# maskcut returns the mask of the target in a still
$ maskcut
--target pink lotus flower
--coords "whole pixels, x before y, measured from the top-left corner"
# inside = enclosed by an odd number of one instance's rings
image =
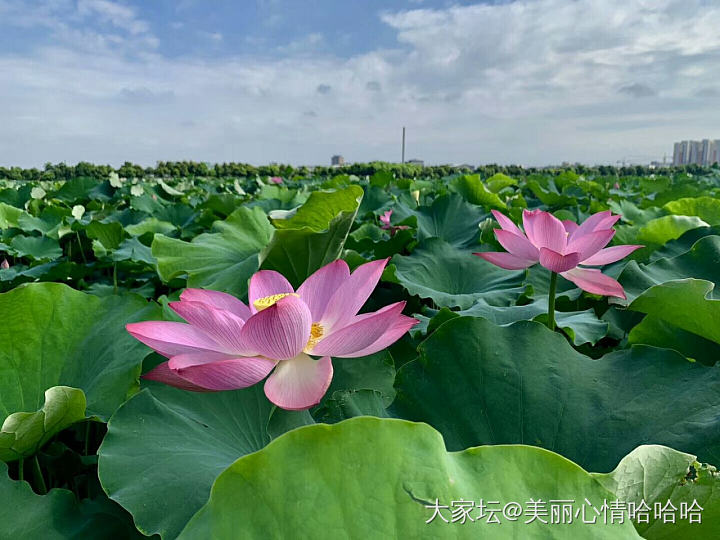
[[[3,258],[2,262],[0,262],[0,269],[9,269],[10,267],[10,265],[6,258]]]
[[[274,184],[281,184],[283,183],[283,179],[282,178],[277,176],[274,176],[269,178],[269,182],[270,182]]]
[[[395,226],[391,225],[390,221],[393,211],[394,210],[387,210],[383,215],[379,217],[380,222],[382,223],[381,228],[384,230],[389,230],[392,237],[399,230],[405,230],[410,228],[403,225],[399,226]]]
[[[187,288],[170,307],[189,323],[152,321],[128,324],[127,329],[134,337],[169,359],[146,374],[145,378],[191,391],[220,391],[249,387],[270,375],[265,382],[264,391],[269,400],[279,407],[290,410],[303,410],[318,404],[330,385],[333,373],[331,356],[342,358],[362,357],[379,351],[394,343],[418,321],[401,314],[406,302],[392,304],[372,313],[357,314],[376,286],[388,259],[362,264],[351,274],[347,264],[341,260],[334,261],[315,272],[296,291],[282,275],[274,271],[262,270],[252,276],[249,287],[249,306],[232,296],[221,292]],[[316,361],[310,355],[322,357]]]
[[[613,189],[619,190],[620,188],[620,184],[617,182],[615,182],[613,187],[615,188]]]
[[[480,257],[504,269],[523,269],[538,263],[552,272],[559,274],[587,292],[600,295],[625,298],[624,290],[616,280],[603,274],[597,269],[584,268],[583,266],[600,266],[618,261],[642,246],[638,245],[622,245],[605,248],[615,234],[613,226],[620,217],[608,211],[596,213],[579,225],[569,220],[561,221],[549,213],[539,210],[531,211],[523,210],[524,232],[502,213],[492,210],[493,214],[502,228],[494,230],[497,240],[508,252],[496,252],[474,253]]]

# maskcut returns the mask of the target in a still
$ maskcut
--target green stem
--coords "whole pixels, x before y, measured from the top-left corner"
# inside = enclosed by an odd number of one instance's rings
[[[548,319],[547,323],[548,327],[551,331],[555,331],[555,300],[556,294],[557,280],[558,274],[555,272],[551,272],[550,286],[549,290],[548,305]]]
[[[40,494],[43,495],[47,493],[47,489],[38,460],[37,455],[35,455],[32,460],[34,472],[34,474],[39,491],[40,489]]]
[[[83,248],[82,249],[82,244],[80,236],[79,231],[76,231],[77,240],[79,245],[79,249],[84,263],[86,266],[88,263]]]
[[[20,458],[19,462],[18,463],[18,480],[23,482],[24,478],[24,458]]]
[[[89,447],[90,430],[91,424],[90,426],[90,421],[86,421],[85,428],[84,452],[85,457],[86,456],[88,455]]]
[[[116,295],[118,294],[117,270],[117,262],[114,262],[113,265],[113,294]]]

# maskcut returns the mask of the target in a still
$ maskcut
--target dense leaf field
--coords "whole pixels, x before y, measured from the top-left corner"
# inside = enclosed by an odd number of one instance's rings
[[[399,178],[386,171],[367,176],[184,178],[162,177],[22,181],[4,180],[0,189],[0,459],[0,538],[260,538],[717,538],[720,534],[720,478],[712,465],[720,462],[720,295],[720,175],[580,176],[572,172]],[[142,321],[183,322],[177,311],[181,293],[187,288],[223,291],[255,306],[249,281],[260,269],[279,272],[295,291],[311,274],[340,258],[354,271],[368,262],[389,259],[362,313],[400,302],[405,316],[419,320],[386,348],[357,358],[332,353],[332,381],[318,404],[299,411],[276,406],[260,383],[237,390],[198,393],[141,377],[167,360],[125,330]],[[619,215],[610,244],[643,246],[600,269],[622,286],[622,295],[603,296],[582,290],[561,275],[555,283],[546,262],[508,270],[472,253],[506,252],[498,223],[504,215],[532,238],[526,209],[549,211],[571,231],[592,215]]]

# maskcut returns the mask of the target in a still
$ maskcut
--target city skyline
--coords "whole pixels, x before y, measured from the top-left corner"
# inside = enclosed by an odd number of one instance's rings
[[[694,164],[704,166],[710,166],[716,163],[720,162],[720,139],[713,140],[709,139],[704,139],[700,140],[687,140],[674,143],[673,154],[673,165],[683,165]]]

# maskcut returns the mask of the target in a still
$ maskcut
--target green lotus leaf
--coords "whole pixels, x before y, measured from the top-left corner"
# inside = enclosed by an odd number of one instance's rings
[[[720,476],[714,467],[696,462],[696,456],[658,445],[645,445],[637,448],[621,460],[617,467],[610,473],[592,475],[620,500],[633,503],[638,507],[644,502],[653,510],[649,513],[647,522],[635,522],[636,529],[645,539],[682,540],[693,538],[716,538],[720,536]],[[656,515],[656,504],[667,511]]]
[[[68,202],[80,203],[87,200],[94,199],[102,200],[109,199],[110,191],[108,183],[100,183],[97,179],[85,176],[82,176],[65,181],[61,187],[50,195],[53,198]]]
[[[361,417],[330,425],[312,425],[288,432],[261,451],[237,460],[215,480],[209,501],[182,532],[181,539],[250,537],[279,538],[301,537],[314,538],[356,537],[361,538],[525,538],[638,538],[631,523],[585,524],[580,519],[561,525],[540,522],[529,514],[515,521],[505,520],[499,513],[500,524],[486,523],[489,513],[473,522],[446,522],[433,514],[432,505],[454,505],[453,501],[499,501],[490,506],[500,508],[511,501],[525,506],[529,500],[585,499],[598,509],[611,495],[592,476],[565,458],[542,449],[526,446],[485,446],[454,453],[446,452],[442,436],[427,425],[392,419]],[[445,520],[451,521],[450,509],[439,509]],[[473,518],[482,515],[480,509],[467,512]]]
[[[480,179],[480,175],[463,175],[458,177],[451,181],[450,187],[464,198],[468,202],[475,205],[483,206],[489,209],[505,209],[506,205],[496,193],[498,191],[489,190]]]
[[[655,207],[645,208],[641,209],[629,200],[624,199],[618,202],[612,201],[608,204],[613,213],[622,215],[621,223],[640,227],[657,218],[663,217],[667,213],[663,210]]]
[[[0,538],[17,540],[65,540],[70,539],[97,540],[106,540],[112,538],[132,540],[146,538],[136,530],[128,514],[115,503],[103,496],[95,499],[85,499],[78,502],[75,494],[65,489],[52,489],[47,495],[37,495],[26,481],[13,481],[8,477],[6,465],[0,461]]]
[[[369,258],[372,260],[390,257],[397,253],[403,252],[404,248],[414,241],[415,235],[413,231],[409,229],[397,230],[394,235],[388,237],[376,224],[365,223],[349,235],[345,247],[351,249],[368,254]]]
[[[526,184],[528,188],[533,194],[538,199],[546,206],[549,208],[557,208],[570,207],[578,204],[575,196],[568,195],[564,193],[559,193],[553,186],[544,187],[536,180],[528,180]],[[582,191],[578,194],[582,195]]]
[[[365,223],[349,234],[347,241],[347,247],[354,249],[361,249],[362,247],[369,246],[377,242],[381,241],[386,237],[386,233],[378,226],[372,223]]]
[[[132,260],[130,261],[141,262],[153,266],[155,265],[157,261],[152,255],[151,249],[140,242],[136,237],[135,237],[124,240],[112,254],[112,260],[117,261]]]
[[[272,184],[274,185],[264,185],[255,193],[255,199],[247,204],[251,207],[258,207],[262,209],[266,212],[273,210],[283,210],[292,211],[307,201],[309,194],[306,190],[290,189],[286,187]]]
[[[24,214],[23,210],[0,201],[0,229],[5,229],[19,226],[19,219]]]
[[[307,425],[311,425],[315,423],[314,418],[308,410],[292,411],[282,409],[278,407],[274,407],[270,415],[267,426],[267,432],[271,439],[275,439],[288,431]]]
[[[456,194],[439,195],[430,206],[420,206],[415,210],[411,210],[403,205],[398,205],[393,214],[393,221],[399,223],[411,216],[415,216],[417,220],[417,232],[418,240],[423,240],[431,238],[438,238],[458,248],[462,248],[476,244],[479,234],[479,225],[486,215],[481,209],[468,203],[460,196]]]
[[[688,252],[698,240],[707,236],[720,235],[720,226],[715,226],[711,227],[703,227],[689,230],[678,238],[667,243],[661,248],[652,253],[650,259],[651,262],[664,258],[673,258]]]
[[[259,269],[259,253],[270,240],[273,229],[263,211],[258,208],[251,209],[242,207],[235,211],[224,221],[214,222],[212,233],[204,233],[188,242],[156,234],[152,244],[152,254],[157,260],[158,274],[163,281],[168,281],[178,276],[187,275],[187,286],[192,287],[208,288],[225,292],[241,297],[246,297],[249,277]]]
[[[660,259],[649,264],[639,264],[634,261],[629,262],[620,275],[618,279],[624,288],[627,298],[630,302],[653,286],[674,280],[692,278],[707,280],[720,285],[720,236],[705,236],[696,241],[689,250],[674,257]]]
[[[20,235],[14,237],[11,242],[11,247],[18,256],[25,257],[29,257],[36,260],[52,260],[57,259],[62,256],[63,252],[57,240],[48,237],[40,236],[36,237],[32,236],[24,236]]]
[[[372,390],[365,389],[361,390],[343,390],[334,392],[323,400],[322,404],[314,411],[313,415],[318,422],[329,423],[334,423],[354,417],[360,416],[391,417],[392,415],[386,407],[384,398],[380,392]]]
[[[720,371],[687,360],[676,352],[644,346],[613,352],[598,360],[587,357],[573,350],[564,338],[536,322],[519,322],[507,327],[500,327],[480,318],[462,317],[445,322],[420,345],[418,359],[403,366],[398,372],[396,380],[397,397],[393,407],[401,417],[429,423],[442,432],[449,450],[457,450],[480,444],[532,444],[558,452],[589,470],[604,472],[614,467],[624,455],[640,444],[655,443],[682,448],[708,459],[720,454]]]
[[[86,228],[86,233],[89,238],[99,241],[105,249],[112,250],[117,248],[124,239],[125,233],[122,225],[118,222],[103,223],[98,221],[92,221]]]
[[[701,336],[675,326],[662,318],[653,314],[644,316],[640,322],[632,327],[627,337],[630,344],[644,344],[662,348],[675,350],[687,358],[701,362],[706,365],[714,365],[720,358],[720,344],[714,342]]]
[[[437,313],[441,318],[436,322],[437,315],[432,318],[432,325],[426,320],[425,329],[421,333],[431,333],[440,324],[451,318],[462,316],[482,317],[500,326],[507,325],[523,320],[534,320],[542,322],[546,322],[548,306],[547,299],[542,299],[529,304],[517,306],[491,306],[481,298],[471,308],[460,311],[450,311],[445,308]],[[587,343],[594,344],[607,335],[609,326],[608,322],[600,320],[592,309],[583,311],[567,312],[555,311],[555,317],[556,325],[568,335],[576,346]],[[423,329],[415,327],[413,330],[417,331]]]
[[[513,301],[523,292],[522,284],[526,271],[506,271],[474,255],[469,251],[462,251],[438,238],[430,238],[420,243],[409,256],[395,255],[392,260],[394,267],[394,277],[410,294],[432,299],[438,307],[459,307],[463,309],[469,308],[473,303],[481,299],[492,305],[506,305]]]
[[[382,171],[377,171],[370,176],[369,181],[370,186],[384,188],[391,184],[394,180],[394,174],[390,171],[384,171],[380,170]]]
[[[486,180],[486,184],[488,189],[493,193],[497,193],[503,189],[510,186],[515,186],[519,184],[517,180],[506,175],[501,173],[497,173],[492,176]]]
[[[698,217],[694,216],[683,216],[671,215],[657,218],[650,221],[640,228],[637,236],[638,240],[641,244],[658,245],[662,245],[669,241],[680,237],[681,235],[689,230],[701,227],[707,227],[710,225]]]
[[[709,185],[699,182],[697,178],[691,177],[680,181],[675,179],[676,183],[665,190],[659,192],[641,201],[641,204],[657,206],[663,206],[670,202],[687,198],[697,198],[708,195],[709,189]],[[645,193],[652,194],[653,189],[649,186]]]
[[[677,215],[696,216],[711,225],[720,225],[720,200],[709,197],[700,197],[696,198],[683,198],[672,201],[666,204],[663,208],[672,214]]]
[[[18,227],[25,232],[30,232],[37,231],[52,238],[57,239],[59,230],[65,218],[71,215],[68,209],[60,207],[48,207],[41,212],[40,216],[32,216],[26,213],[21,214],[18,220]]]
[[[150,217],[138,223],[125,226],[125,231],[132,236],[141,236],[147,233],[159,233],[165,235],[172,233],[177,228],[174,224],[167,221],[162,221],[154,217]]]
[[[33,411],[41,409],[47,388],[66,386],[82,390],[87,400],[87,414],[106,420],[137,386],[142,360],[147,354],[147,348],[129,335],[124,328],[127,323],[161,317],[159,307],[136,295],[126,295],[101,298],[73,290],[66,285],[51,283],[25,284],[0,295],[0,313],[8,314],[0,327],[0,410],[0,420],[19,411]]]
[[[86,401],[84,393],[78,389],[65,386],[55,386],[45,391],[45,402],[42,408],[35,412],[15,412],[6,417],[0,430],[0,460],[7,462],[32,456],[54,435],[73,424],[85,418]]]
[[[188,521],[207,500],[213,481],[223,470],[240,456],[259,450],[270,441],[267,430],[272,405],[265,396],[261,385],[242,390],[213,393],[193,393],[153,383],[120,407],[110,420],[107,434],[99,451],[99,477],[106,493],[131,513],[139,529],[147,534],[159,533],[163,538],[175,538]]]
[[[370,390],[379,392],[386,407],[392,402],[395,396],[394,382],[396,373],[392,358],[387,349],[364,357],[342,359],[333,359],[334,375],[328,391],[328,396],[334,392],[339,391]]]
[[[313,192],[308,199],[290,218],[271,220],[276,229],[268,245],[264,248],[260,257],[262,268],[275,270],[283,274],[296,288],[314,271],[338,258],[342,252],[343,247],[358,210],[364,192],[359,186],[351,185],[344,189],[331,192]]]
[[[693,279],[684,279],[665,283],[651,287],[640,295],[628,306],[629,310],[642,312],[654,318],[663,320],[683,330],[720,344],[720,300],[715,289],[715,284],[709,281]]]
[[[358,216],[363,216],[370,212],[378,212],[390,208],[393,201],[392,196],[385,190],[379,187],[372,185],[368,186],[364,186],[364,195],[358,212]]]

